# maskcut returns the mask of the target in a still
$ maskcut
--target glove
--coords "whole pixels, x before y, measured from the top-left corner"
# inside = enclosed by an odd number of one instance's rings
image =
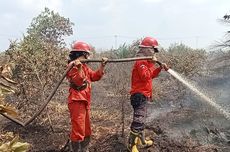
[[[73,63],[78,69],[82,68],[82,62],[81,64],[80,60],[77,59],[73,61]]]
[[[163,67],[166,72],[169,68],[166,63],[162,63],[161,66],[162,69]]]
[[[154,65],[156,63],[157,59],[155,55],[151,57],[153,58],[152,59],[151,61]]]
[[[107,64],[108,58],[104,57],[102,57],[102,63],[101,64],[103,67]]]

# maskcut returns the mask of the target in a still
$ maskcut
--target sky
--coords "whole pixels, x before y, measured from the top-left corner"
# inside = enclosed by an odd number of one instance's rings
[[[49,9],[59,13],[60,15],[70,19],[75,24],[73,27],[73,35],[65,38],[65,40],[69,47],[72,42],[76,40],[80,41],[84,41],[92,45],[97,49],[100,50],[116,48],[125,43],[130,44],[134,41],[142,38],[146,36],[150,36],[156,38],[161,46],[165,48],[169,47],[172,43],[183,43],[193,48],[201,48],[208,49],[217,41],[221,40],[228,30],[228,26],[220,23],[219,19],[223,17],[226,13],[230,15],[230,0],[0,0],[0,17],[1,21],[0,28],[0,51],[6,50],[10,44],[10,40],[21,39],[22,35],[26,33],[26,29],[30,24],[33,18],[43,11],[45,7],[48,7]]]

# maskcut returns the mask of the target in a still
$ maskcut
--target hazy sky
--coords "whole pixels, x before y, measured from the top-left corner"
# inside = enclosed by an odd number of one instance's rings
[[[85,41],[91,44],[97,48],[107,49],[112,47],[116,47],[125,42],[128,44],[137,39],[142,38],[145,36],[151,36],[157,38],[159,42],[163,47],[167,47],[172,43],[181,42],[194,48],[206,48],[217,40],[221,39],[229,28],[217,20],[227,13],[230,14],[230,0],[0,0],[0,16],[1,20],[0,29],[0,50],[2,51],[8,48],[10,38],[11,39],[18,39],[22,38],[22,34],[26,32],[26,28],[30,25],[32,18],[36,16],[47,7],[50,9],[60,13],[60,15],[70,18],[71,21],[75,23],[73,36],[66,38],[66,42],[69,44],[75,40]]]

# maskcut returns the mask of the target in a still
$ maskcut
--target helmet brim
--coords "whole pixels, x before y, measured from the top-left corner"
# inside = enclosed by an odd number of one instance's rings
[[[159,52],[160,48],[159,46],[151,46],[139,45],[139,48],[150,48],[154,49],[154,52],[157,53]]]
[[[89,51],[83,50],[79,50],[73,49],[69,52],[85,52],[91,54],[91,52]]]
[[[137,47],[142,48],[154,48],[151,46],[140,45]]]

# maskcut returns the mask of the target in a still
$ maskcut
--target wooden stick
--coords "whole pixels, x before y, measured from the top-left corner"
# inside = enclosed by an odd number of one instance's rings
[[[147,56],[145,57],[138,57],[130,58],[116,59],[108,59],[107,61],[108,63],[123,62],[129,62],[141,60],[152,60],[153,57],[151,56]],[[82,59],[84,60],[79,60],[84,63],[97,62],[102,62],[102,59]],[[161,65],[162,63],[160,61],[156,61],[157,64]]]
[[[108,61],[108,63],[123,62],[129,62],[141,60],[151,60],[152,58],[152,56],[149,56],[145,57],[138,57],[130,58],[116,59],[108,59],[107,63]],[[102,62],[102,59],[82,59],[84,60],[79,60],[84,63],[93,62]]]

